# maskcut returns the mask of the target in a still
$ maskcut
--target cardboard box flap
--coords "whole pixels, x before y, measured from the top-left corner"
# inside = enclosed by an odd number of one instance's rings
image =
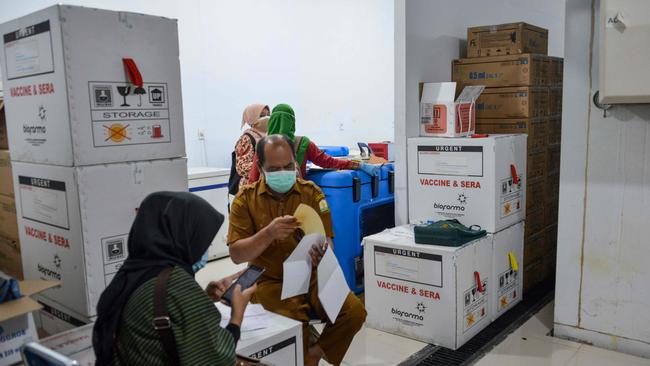
[[[462,91],[456,100],[456,103],[472,103],[476,101],[485,88],[485,86],[479,85],[473,86],[466,86]]]
[[[22,315],[27,314],[33,311],[39,310],[42,306],[28,296],[24,296],[17,300],[10,301],[6,303],[0,304],[0,323],[9,319]]]
[[[513,30],[526,29],[537,32],[547,34],[548,30],[544,28],[522,22],[518,22],[516,23],[508,23],[495,25],[472,27],[468,30],[471,32],[494,32],[506,30]]]
[[[39,310],[42,306],[32,299],[29,296],[60,285],[60,281],[27,280],[23,281],[19,281],[19,285],[22,297],[16,300],[10,301],[0,304],[0,322],[10,319],[14,317],[26,314],[36,310]]]
[[[440,102],[453,102],[455,94],[456,86],[456,82],[444,82],[442,83],[424,83],[423,88],[421,101],[426,103],[435,101]]]
[[[33,280],[25,280],[19,282],[20,291],[22,295],[26,297],[61,285],[61,281],[55,281]]]

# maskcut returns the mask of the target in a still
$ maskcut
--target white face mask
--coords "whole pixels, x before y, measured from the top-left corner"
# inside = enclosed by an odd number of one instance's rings
[[[268,124],[270,119],[270,116],[266,116],[258,119],[253,126],[256,129],[260,131],[267,132],[268,128]]]

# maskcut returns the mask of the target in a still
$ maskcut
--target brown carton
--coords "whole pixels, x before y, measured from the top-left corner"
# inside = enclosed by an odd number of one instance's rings
[[[11,170],[11,164],[9,152],[8,150],[0,150],[0,195],[6,195],[4,196],[14,197],[13,180]]]
[[[526,181],[526,209],[531,210],[537,207],[543,207],[545,202],[546,177],[539,177],[534,179]]]
[[[557,115],[561,115],[562,111],[562,96],[563,86],[552,86],[548,88],[549,93],[548,100],[548,115],[551,116]]]
[[[546,160],[547,168],[546,166],[547,174],[550,175],[559,174],[560,166],[561,152],[560,145],[553,145],[548,147],[547,152],[547,156]]]
[[[556,145],[561,143],[562,118],[560,114],[555,116],[548,117],[547,132],[548,140],[547,145]]]
[[[539,152],[533,152],[528,154],[527,161],[527,179],[532,180],[536,178],[542,177],[546,175],[546,165],[547,151],[541,151]]]
[[[476,114],[477,118],[530,118],[547,116],[549,111],[549,95],[548,88],[542,87],[510,87],[506,88],[486,88],[479,97],[476,103]]]
[[[14,240],[0,236],[0,271],[5,273],[10,276],[21,280],[24,278],[23,273],[21,255],[20,248],[18,240]]]
[[[8,139],[6,121],[4,106],[4,102],[1,98],[0,101],[0,149],[8,149]]]
[[[0,195],[0,237],[4,237],[13,240],[18,240],[19,237],[18,232],[18,228],[15,201],[13,197],[4,196]]]
[[[545,215],[544,217],[545,211],[544,207],[536,207],[532,209],[526,211],[525,228],[525,238],[542,232],[545,226]]]
[[[547,120],[544,118],[523,118],[519,119],[476,119],[476,133],[481,134],[509,134],[520,133],[527,134],[527,152],[538,152],[547,149]]]
[[[528,267],[532,263],[542,258],[542,254],[544,250],[545,246],[545,242],[546,238],[545,233],[540,233],[535,235],[525,238],[524,243],[524,268]]]
[[[553,201],[555,202],[545,203],[544,212],[544,227],[552,226],[557,225],[558,221],[559,205],[559,201]]]
[[[557,242],[558,228],[557,224],[553,224],[555,225],[550,226],[545,229],[545,243],[546,247],[551,249],[552,250],[556,250],[557,246]]]
[[[454,60],[452,67],[452,79],[459,84],[458,90],[468,85],[483,85],[487,87],[537,86],[547,86],[549,82],[548,78],[549,74],[549,61],[548,56],[529,54],[515,55],[478,58],[469,58]]]
[[[548,30],[525,23],[524,22],[468,28],[467,42],[468,46],[467,53],[469,57],[499,56],[506,55],[528,53],[547,54],[548,50]]]
[[[563,74],[564,62],[563,58],[557,57],[549,57],[550,65],[549,85],[562,86],[563,82]]]
[[[559,174],[548,175],[545,179],[544,198],[544,203],[553,203],[553,202],[557,203],[559,200],[559,194],[560,178]]]
[[[543,273],[543,261],[541,258],[536,261],[532,263],[524,269],[523,288],[523,293],[525,294],[541,282]]]

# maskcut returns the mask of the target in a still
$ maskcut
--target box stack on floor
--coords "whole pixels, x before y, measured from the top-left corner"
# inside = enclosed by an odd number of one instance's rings
[[[11,165],[6,126],[6,121],[4,107],[4,101],[0,98],[0,271],[12,277],[22,280],[23,276],[19,238],[12,176],[11,169]]]
[[[462,87],[468,85],[483,85],[487,87],[477,101],[476,133],[528,133],[528,152],[526,182],[526,220],[524,260],[524,292],[545,279],[553,275],[555,267],[557,220],[559,192],[559,176],[563,59],[547,56],[548,30],[524,23],[514,23],[491,26],[468,28],[468,58],[455,60],[452,67],[453,79]]]
[[[36,322],[46,333],[53,334],[93,321],[99,297],[127,256],[127,236],[140,202],[149,193],[162,190],[187,191],[187,173],[183,129],[177,25],[175,20],[137,14],[68,6],[54,6],[0,25],[5,44],[0,51],[5,99],[8,138],[11,149],[12,179],[15,197],[24,276],[28,279],[59,280],[63,285],[39,294],[36,299],[45,307],[36,315]],[[0,195],[2,202],[12,200]]]

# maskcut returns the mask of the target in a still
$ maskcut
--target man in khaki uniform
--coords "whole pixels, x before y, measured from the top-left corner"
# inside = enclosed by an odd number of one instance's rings
[[[231,205],[228,241],[231,259],[236,263],[248,262],[253,265],[264,267],[266,271],[260,279],[253,301],[261,304],[268,310],[303,322],[303,340],[306,365],[317,365],[322,357],[334,365],[340,364],[355,335],[365,321],[366,311],[360,300],[350,292],[334,324],[330,323],[318,297],[317,274],[316,267],[327,248],[327,243],[323,243],[322,247],[314,246],[310,252],[314,266],[312,271],[310,287],[307,294],[281,300],[283,273],[283,263],[293,251],[299,242],[298,222],[292,215],[301,203],[309,205],[319,213],[329,238],[333,237],[331,216],[325,197],[319,188],[311,182],[296,178],[296,166],[293,147],[289,139],[280,135],[271,135],[259,141],[257,147],[258,165],[264,176],[255,184],[243,187]],[[314,315],[327,322],[321,336],[315,344],[310,344],[309,319]]]

